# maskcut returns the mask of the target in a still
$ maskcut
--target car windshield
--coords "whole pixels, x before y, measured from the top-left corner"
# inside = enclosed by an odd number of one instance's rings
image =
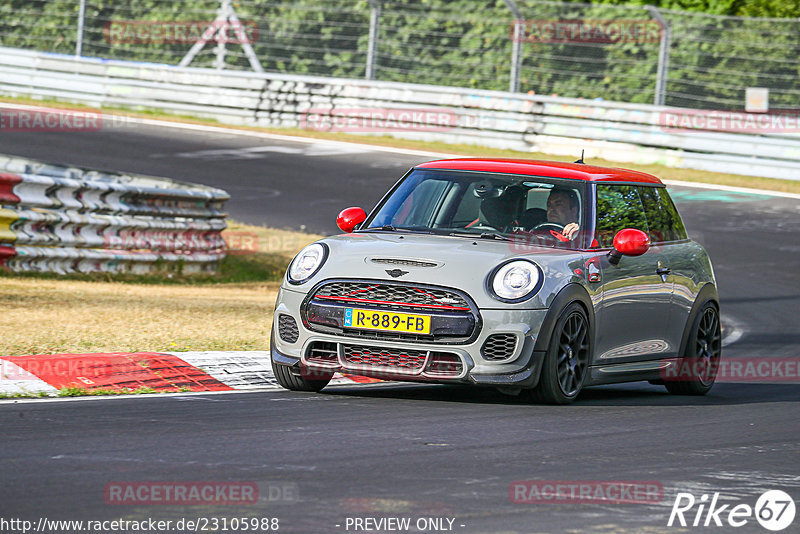
[[[415,169],[388,195],[364,226],[361,231],[402,231],[497,239],[525,240],[537,245],[582,248],[584,236],[584,186],[574,181],[530,176],[462,171]],[[577,225],[577,231],[570,233],[570,225]]]

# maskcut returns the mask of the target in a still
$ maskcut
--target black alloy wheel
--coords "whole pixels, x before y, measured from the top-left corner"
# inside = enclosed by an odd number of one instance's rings
[[[591,347],[590,340],[590,325],[586,313],[580,304],[573,302],[564,309],[554,327],[548,352],[545,358],[539,384],[531,393],[532,400],[551,404],[566,404],[572,402],[580,392],[587,377]]]
[[[674,377],[666,378],[664,384],[669,393],[683,395],[704,395],[711,389],[716,378],[720,363],[722,348],[721,324],[719,318],[719,313],[714,303],[707,302],[696,317],[683,357],[677,361],[678,369]]]

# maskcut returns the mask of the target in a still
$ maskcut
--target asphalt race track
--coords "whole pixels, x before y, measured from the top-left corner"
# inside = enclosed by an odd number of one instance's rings
[[[780,489],[800,499],[800,384],[796,378],[781,385],[720,383],[705,398],[670,397],[662,387],[643,383],[587,389],[574,405],[563,407],[527,405],[493,391],[458,387],[393,384],[329,388],[322,394],[299,394],[281,391],[59,401],[7,401],[0,404],[0,517],[101,520],[248,517],[277,517],[284,532],[353,532],[346,518],[390,517],[450,518],[455,532],[680,532],[666,524],[677,493],[719,494],[719,505],[754,504],[765,490]],[[100,168],[165,176],[221,187],[231,192],[230,215],[240,221],[324,233],[335,233],[335,214],[351,204],[370,208],[410,165],[432,158],[318,141],[308,143],[140,126],[99,133],[0,134],[0,153]],[[797,262],[800,251],[800,200],[688,188],[671,188],[691,235],[708,249],[716,269],[726,330],[725,358],[797,358],[800,354],[800,285]],[[223,506],[114,505],[105,502],[104,489],[108,483],[136,481],[219,481],[256,482],[267,497],[271,488],[291,488],[290,495],[253,505]],[[516,481],[651,481],[663,487],[663,499],[645,504],[518,504],[509,499],[509,485]],[[751,517],[744,527],[686,528],[686,532],[768,532]],[[800,532],[799,518],[784,532]],[[698,509],[685,514],[692,522]]]

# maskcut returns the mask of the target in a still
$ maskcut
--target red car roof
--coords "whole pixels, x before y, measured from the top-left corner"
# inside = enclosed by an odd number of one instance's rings
[[[431,161],[416,166],[416,168],[441,169],[504,173],[569,179],[599,182],[605,181],[662,184],[660,179],[652,175],[632,170],[594,166],[582,164],[537,160],[481,158],[465,158],[461,159],[448,159]]]

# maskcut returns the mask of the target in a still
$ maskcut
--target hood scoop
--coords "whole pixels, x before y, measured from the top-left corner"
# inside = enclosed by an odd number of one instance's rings
[[[439,266],[440,264],[435,262],[411,259],[391,258],[370,258],[370,260],[373,263],[398,267],[412,267],[431,268]]]

